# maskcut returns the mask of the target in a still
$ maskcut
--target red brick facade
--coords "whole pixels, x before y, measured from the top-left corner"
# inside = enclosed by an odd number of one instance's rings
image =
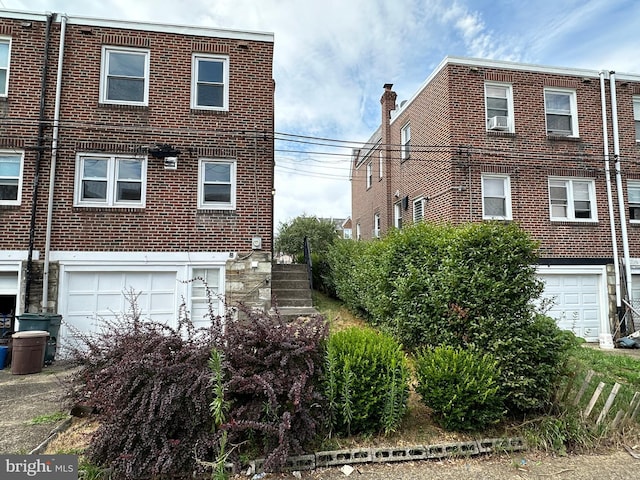
[[[196,252],[262,253],[269,262],[272,248],[273,134],[274,116],[273,35],[190,27],[180,27],[69,17],[66,23],[60,101],[60,110],[50,251],[127,252]],[[8,258],[8,251],[30,251],[41,260],[45,246],[52,152],[58,64],[63,17],[54,15],[50,30],[45,95],[41,97],[42,73],[44,69],[47,19],[45,15],[11,13],[0,19],[0,39],[10,39],[10,72],[7,95],[0,98],[0,150],[24,152],[20,205],[0,205],[3,233],[0,237],[0,257]],[[107,155],[133,155],[146,159],[145,200],[143,208],[86,207],[77,205],[77,155],[95,153]],[[145,106],[115,105],[101,102],[100,90],[104,46],[148,50],[148,102]],[[224,111],[191,108],[193,54],[218,54],[228,60],[228,108]],[[203,158],[236,161],[235,208],[222,210],[198,208],[199,160]],[[168,145],[178,152],[177,169],[165,169],[163,158],[154,158],[151,151],[159,145]],[[251,240],[259,236],[262,243],[258,252]],[[44,102],[44,119],[39,116],[39,103]],[[32,206],[37,178],[37,205]]]
[[[399,204],[403,225],[413,222],[413,201],[423,198],[424,221],[444,221],[458,223],[483,221],[482,175],[495,174],[509,178],[511,216],[507,220],[519,223],[540,243],[541,263],[586,265],[590,264],[613,265],[611,221],[616,225],[618,253],[623,260],[623,242],[616,184],[610,73],[604,74],[607,126],[614,218],[610,219],[605,168],[600,72],[447,57],[409,101],[398,104],[388,124],[384,126],[385,100],[392,92],[387,84],[382,95],[383,125],[362,149],[355,152],[352,177],[352,219],[355,231],[360,230],[362,239],[372,238],[374,215],[380,213],[382,234],[396,225],[394,204]],[[633,111],[634,97],[640,95],[640,76],[616,75],[616,87],[621,179],[625,203],[627,199],[627,180],[640,179],[640,146],[637,142]],[[552,220],[550,209],[550,178],[593,184],[590,219]],[[577,114],[577,132],[572,135],[548,134],[546,124],[549,112],[545,111],[545,89],[557,89],[567,98],[572,96],[575,102],[572,118]],[[512,130],[489,130],[485,88],[487,84],[496,84],[510,92],[509,114]],[[640,223],[630,221],[628,203],[624,205],[630,263],[640,257]],[[409,159],[403,159],[401,131],[408,123],[411,134]],[[371,188],[367,188],[366,166],[370,162],[373,168]],[[385,157],[385,170],[379,181],[379,152]]]

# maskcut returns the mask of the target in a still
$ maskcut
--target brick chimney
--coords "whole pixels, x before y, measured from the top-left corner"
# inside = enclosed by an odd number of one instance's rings
[[[381,218],[381,223],[386,226],[385,231],[388,231],[393,225],[392,183],[391,179],[392,175],[392,159],[394,152],[392,145],[390,124],[391,112],[396,109],[396,104],[397,94],[392,90],[393,84],[384,84],[384,92],[380,100],[382,113],[381,132],[381,147],[383,151],[385,168],[384,175],[384,181],[386,184],[384,212],[386,213],[386,218]]]

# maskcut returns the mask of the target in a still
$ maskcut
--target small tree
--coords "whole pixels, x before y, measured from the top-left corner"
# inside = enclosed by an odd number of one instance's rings
[[[310,243],[312,252],[322,256],[326,253],[329,247],[338,237],[334,223],[326,219],[319,219],[314,216],[301,215],[288,222],[281,222],[279,226],[275,241],[276,251],[292,255],[296,258],[303,254],[303,247],[304,237],[306,236]]]

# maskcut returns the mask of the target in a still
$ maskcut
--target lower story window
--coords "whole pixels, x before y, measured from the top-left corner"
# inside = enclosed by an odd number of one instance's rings
[[[510,186],[510,180],[509,176],[503,175],[482,175],[482,182],[483,212],[483,219],[511,220],[512,215],[511,209]]]
[[[22,174],[23,170],[23,153],[5,152],[0,151],[0,205],[19,205],[21,201]]]
[[[580,221],[593,221],[597,220],[595,199],[595,185],[593,180],[575,179],[549,178],[549,185],[550,211],[551,220]]]
[[[220,283],[221,268],[195,268],[192,270],[191,297],[191,319],[194,323],[211,321],[211,315],[215,317],[221,314],[221,301]]]
[[[199,168],[198,201],[198,207],[202,209],[221,209],[228,210],[235,209],[236,201],[236,162],[228,160],[200,159]]]
[[[77,160],[76,173],[76,185],[75,204],[79,206],[135,207],[143,207],[145,202],[146,178],[146,158],[142,157],[111,156],[95,155],[79,155]]]
[[[640,181],[628,181],[628,193],[629,215],[629,221],[636,222],[640,223]]]

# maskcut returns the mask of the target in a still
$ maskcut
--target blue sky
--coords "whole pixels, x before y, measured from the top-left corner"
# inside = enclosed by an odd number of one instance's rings
[[[272,32],[275,38],[274,75],[276,86],[276,158],[275,226],[303,214],[324,217],[344,218],[350,215],[349,155],[352,147],[367,140],[380,124],[380,99],[384,83],[393,83],[399,101],[410,98],[446,55],[506,60],[545,65],[640,73],[638,34],[640,30],[640,1],[629,0],[256,0],[0,0],[0,8],[40,12],[50,11],[75,15]]]

